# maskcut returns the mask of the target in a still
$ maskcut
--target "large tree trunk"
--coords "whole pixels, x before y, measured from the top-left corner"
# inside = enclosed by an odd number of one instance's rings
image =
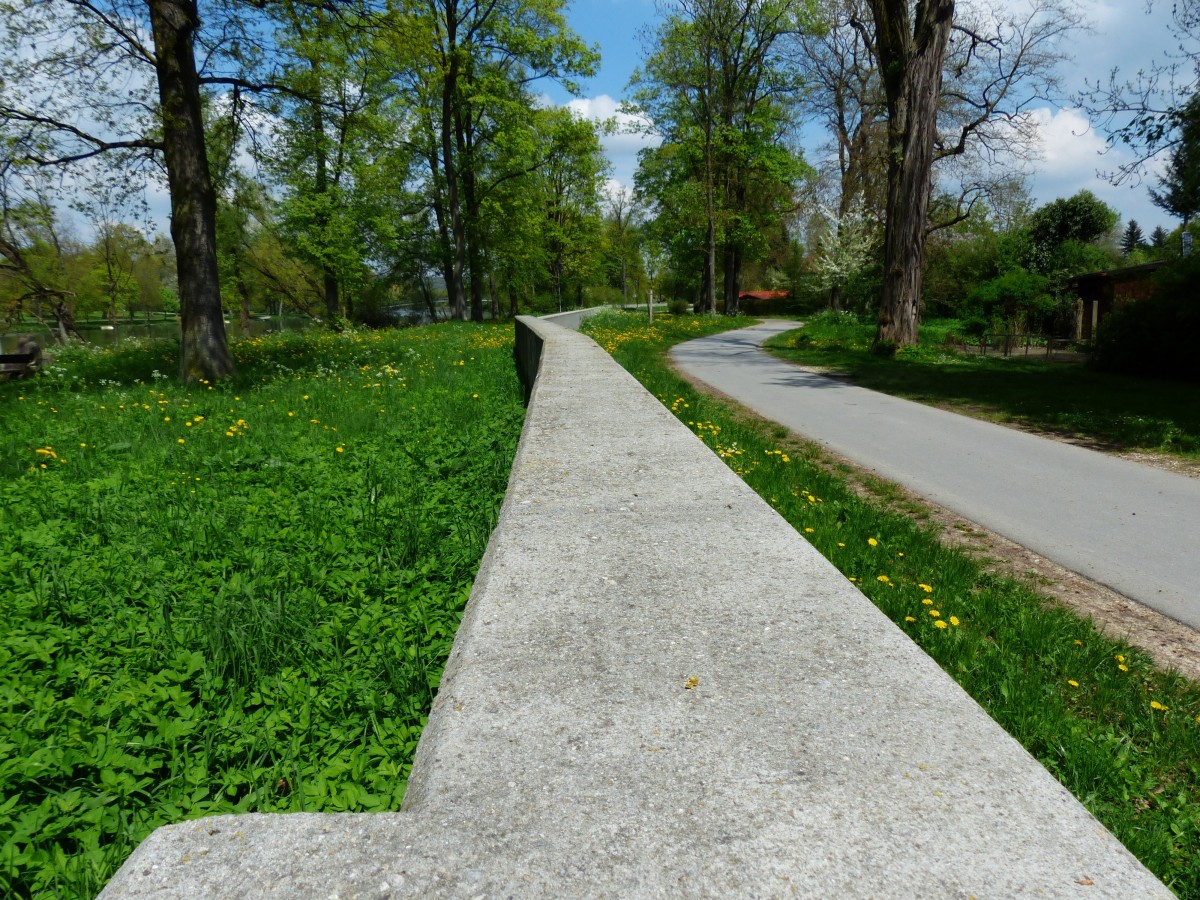
[[[927,217],[931,188],[931,170],[943,64],[954,12],[954,0],[926,0],[916,5],[916,22],[910,20],[908,0],[870,0],[876,28],[877,55],[888,105],[888,191],[884,243],[884,285],[876,342],[890,341],[901,347],[918,342]]]
[[[200,85],[193,52],[193,40],[199,23],[197,6],[192,0],[148,0],[154,43],[163,128],[163,141],[171,203],[171,233],[175,245],[182,324],[181,373],[185,381],[221,379],[234,373],[234,365],[228,349],[221,305],[216,247],[215,209],[216,203],[207,160],[202,119]]]

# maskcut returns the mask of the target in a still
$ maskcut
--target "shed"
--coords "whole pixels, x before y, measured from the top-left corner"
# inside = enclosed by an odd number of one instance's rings
[[[1167,263],[1164,259],[1148,263],[1115,269],[1086,273],[1074,276],[1067,283],[1067,288],[1078,294],[1081,299],[1078,333],[1080,341],[1093,339],[1100,321],[1115,308],[1130,302],[1146,299],[1154,291],[1153,275]]]

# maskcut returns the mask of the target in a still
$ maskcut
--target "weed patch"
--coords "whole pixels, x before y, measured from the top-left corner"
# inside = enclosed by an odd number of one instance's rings
[[[5,628],[0,647],[0,888],[5,896],[94,896],[142,838],[159,825],[207,814],[259,811],[373,811],[398,809],[419,735],[503,494],[524,413],[511,356],[511,327],[445,325],[405,331],[289,334],[234,344],[241,376],[234,383],[186,389],[162,373],[177,371],[174,347],[128,346],[115,353],[64,352],[46,378],[0,386],[0,603]]]

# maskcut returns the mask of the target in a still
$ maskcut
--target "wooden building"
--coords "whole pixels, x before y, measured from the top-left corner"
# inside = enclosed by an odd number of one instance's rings
[[[1144,264],[1076,275],[1067,282],[1068,289],[1072,290],[1081,297],[1077,330],[1078,340],[1089,340],[1093,338],[1100,321],[1116,307],[1147,298],[1153,290],[1153,275],[1167,263],[1163,259]]]

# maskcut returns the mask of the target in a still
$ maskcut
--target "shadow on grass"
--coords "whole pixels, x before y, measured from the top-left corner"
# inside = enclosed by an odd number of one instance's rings
[[[869,335],[845,335],[846,325],[840,325],[835,333],[828,333],[818,320],[801,332],[787,333],[769,341],[766,348],[779,358],[807,366],[819,366],[862,387],[998,421],[1017,423],[1037,430],[1074,435],[1112,449],[1147,449],[1200,459],[1200,398],[1194,385],[1096,372],[1080,362],[1047,362],[1033,357],[999,358],[970,356],[926,344],[902,352],[896,359],[884,359],[868,353]],[[857,326],[857,330],[870,331],[870,326]]]

